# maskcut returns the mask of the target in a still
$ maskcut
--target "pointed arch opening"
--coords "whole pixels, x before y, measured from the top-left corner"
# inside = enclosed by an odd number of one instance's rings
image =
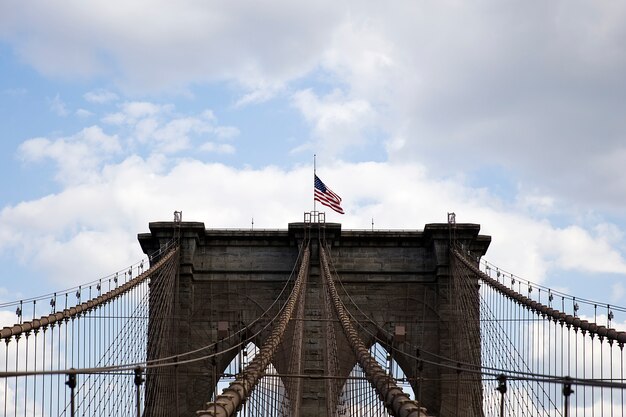
[[[357,362],[343,384],[337,404],[336,416],[353,415],[376,416],[386,416],[390,415],[375,390],[367,380],[363,371]],[[380,343],[374,343],[370,348],[370,353],[387,373],[393,377],[405,393],[409,395],[411,399],[415,398],[414,392],[405,373],[389,352]]]
[[[255,417],[259,416],[280,417],[287,417],[291,415],[290,410],[290,404],[286,388],[277,371],[273,364],[270,363],[264,373],[264,375],[254,389],[250,397],[246,400],[241,409],[237,414],[238,417]],[[239,351],[225,369],[218,381],[216,391],[218,395],[234,381],[259,352],[258,346],[254,342],[249,342],[243,349]]]

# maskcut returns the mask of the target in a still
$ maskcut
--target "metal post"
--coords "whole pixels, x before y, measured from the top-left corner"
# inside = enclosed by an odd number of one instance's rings
[[[422,387],[423,379],[422,381],[423,362],[420,357],[420,352],[419,347],[416,351],[416,365],[418,373],[418,390],[416,398],[419,404],[420,402],[421,404],[422,397],[421,393],[422,391]]]
[[[567,377],[566,377],[564,382],[563,389],[562,391],[565,398],[564,399],[564,417],[568,417],[569,413],[569,399],[570,395],[574,392],[571,387],[571,378]]]
[[[314,184],[315,184],[316,170],[316,154],[314,154]],[[316,212],[316,208],[315,191],[314,194],[314,204],[313,211],[314,213]],[[315,186],[314,185],[314,190],[315,188]]]
[[[504,417],[504,409],[505,393],[507,392],[506,375],[502,374],[498,376],[498,387],[495,389],[501,393],[500,412],[500,417]]]
[[[76,374],[74,373],[69,373],[68,375],[67,373],[68,379],[65,384],[70,388],[71,402],[70,409],[71,413],[71,417],[75,417],[75,388],[77,383],[76,378]]]
[[[134,378],[134,382],[136,386],[136,401],[137,413],[137,417],[141,417],[141,395],[140,388],[143,383],[145,380],[142,375],[143,373],[143,369],[139,366],[135,368],[134,372],[135,376]]]

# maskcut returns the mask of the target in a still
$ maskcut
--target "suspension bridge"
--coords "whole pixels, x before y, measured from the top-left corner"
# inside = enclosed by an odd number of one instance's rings
[[[340,224],[325,222],[323,213],[305,213],[304,223],[290,223],[287,230],[206,229],[203,223],[183,222],[178,211],[173,222],[150,223],[150,232],[138,236],[147,258],[122,270],[68,290],[2,304],[0,311],[15,314],[15,324],[0,329],[0,416],[204,416],[405,416],[624,416],[624,348],[626,333],[615,328],[626,311],[622,307],[576,297],[533,283],[483,260],[491,239],[480,234],[478,224],[456,224],[452,215],[447,223],[429,224],[422,230],[342,230]]]

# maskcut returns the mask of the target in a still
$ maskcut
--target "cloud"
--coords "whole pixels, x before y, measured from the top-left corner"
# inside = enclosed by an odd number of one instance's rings
[[[310,89],[295,92],[292,98],[293,105],[300,111],[312,128],[313,139],[322,151],[326,151],[329,155],[339,155],[347,149],[366,141],[364,134],[365,129],[374,123],[373,119],[375,114],[367,101],[345,97],[338,89],[323,97],[319,97]]]
[[[448,176],[459,170],[469,171],[486,164],[495,164],[536,188],[538,192],[572,202],[582,208],[612,208],[617,215],[626,200],[626,184],[619,172],[626,159],[623,142],[625,104],[619,99],[626,91],[621,75],[626,69],[626,57],[623,53],[626,33],[619,21],[626,13],[626,6],[560,1],[537,8],[520,1],[504,5],[492,2],[482,2],[462,5],[454,2],[421,3],[415,6],[409,2],[389,8],[368,4],[353,13],[337,31],[323,61],[324,69],[345,85],[349,95],[369,102],[378,117],[380,127],[385,130],[390,160],[406,162],[417,159]]]
[[[0,36],[22,60],[48,76],[118,79],[115,89],[153,93],[131,97],[148,97],[204,83],[235,88],[240,97],[235,107],[267,102],[280,93],[301,114],[311,132],[293,150],[318,149],[338,162],[368,145],[377,145],[382,163],[341,163],[327,168],[323,179],[346,200],[345,227],[368,228],[373,217],[377,227],[419,228],[456,210],[460,221],[479,222],[494,239],[489,255],[521,275],[541,281],[554,269],[623,274],[623,238],[607,220],[596,218],[598,209],[621,210],[626,200],[626,182],[621,174],[626,156],[623,143],[626,58],[624,21],[625,5],[558,1],[536,7],[521,1],[509,3],[401,2],[391,7],[375,2],[290,4],[226,3],[210,8],[199,2],[134,2],[120,6],[99,0],[86,6],[73,0],[62,7],[41,1],[34,7],[11,1],[0,5]],[[52,161],[65,188],[57,194],[10,207],[11,214],[52,204],[77,205],[98,214],[74,193],[96,190],[111,199],[106,202],[119,219],[134,219],[127,229],[144,227],[148,219],[169,217],[171,209],[183,209],[195,219],[209,219],[222,227],[247,224],[253,210],[255,219],[279,228],[298,217],[311,198],[263,187],[272,197],[274,213],[247,196],[251,185],[265,180],[291,191],[300,189],[293,179],[311,177],[297,167],[241,169],[198,162],[195,151],[232,154],[242,147],[231,140],[241,134],[237,126],[221,126],[212,111],[184,115],[172,105],[140,100],[123,100],[106,89],[85,93],[86,102],[114,104],[115,110],[98,119],[104,124],[73,136],[32,138],[19,148],[24,162]],[[61,248],[83,228],[82,218],[71,227],[51,234],[51,248]],[[512,198],[498,196],[493,186],[502,172],[516,179]],[[207,195],[223,195],[233,201],[227,209],[203,198],[188,183],[207,190]],[[121,152],[82,137],[98,134],[117,140]],[[81,238],[98,240],[101,226],[89,224]],[[484,166],[497,167],[476,184],[470,180]],[[215,180],[230,187],[227,191],[211,182]],[[269,197],[252,193],[266,203]],[[156,207],[170,207],[165,211],[151,211]]]
[[[148,102],[127,102],[122,105],[123,114],[124,113],[130,121],[133,121],[144,117],[153,116],[159,113],[164,113],[169,111],[172,106],[164,105],[163,106]]]
[[[49,103],[50,109],[53,112],[57,115],[63,117],[67,116],[69,113],[65,103],[62,101],[59,94],[57,94],[53,99],[49,99]]]
[[[231,154],[235,153],[235,149],[232,145],[228,144],[220,144],[212,142],[207,142],[200,146],[200,151],[210,152],[214,152],[220,154]]]
[[[219,140],[231,139],[239,134],[239,129],[233,126],[221,126],[217,123],[217,119],[211,110],[204,110],[199,115],[189,116],[176,113],[173,104],[159,104],[142,101],[132,101],[119,104],[119,112],[108,114],[102,118],[103,122],[109,125],[128,128],[131,141],[148,146],[154,151],[167,154],[175,153],[193,148],[196,142],[200,142],[207,137],[213,137]],[[219,151],[223,153],[231,153],[235,151],[233,145],[220,145],[212,147],[211,151]],[[200,150],[207,150],[206,140]]]
[[[85,109],[79,108],[81,109],[77,109],[75,113],[78,117],[83,118],[87,118],[94,115],[95,114]]]
[[[239,227],[240,220],[258,214],[257,223],[261,227],[277,223],[285,225],[299,200],[291,191],[304,171],[287,178],[288,184],[275,182],[276,177],[282,178],[285,174],[274,168],[255,171],[238,171],[220,164],[205,164],[191,160],[182,161],[163,173],[159,162],[130,156],[122,162],[102,168],[98,179],[68,187],[58,194],[4,208],[0,214],[0,250],[11,248],[37,270],[46,272],[54,282],[65,285],[110,272],[107,268],[137,260],[141,256],[135,233],[147,230],[148,220],[170,219],[173,210],[183,210],[186,219],[206,220],[216,225]],[[252,183],[266,184],[253,190],[245,190]],[[224,203],[238,201],[240,206],[228,203],[228,210]],[[254,203],[265,200],[266,204],[260,206]]]
[[[79,183],[99,173],[98,169],[102,163],[115,154],[121,152],[121,147],[118,137],[105,134],[99,126],[92,126],[82,130],[73,136],[56,139],[50,139],[42,137],[26,140],[17,150],[24,162],[38,162],[48,159],[52,160],[57,168],[57,179],[65,184]]]
[[[87,102],[98,104],[103,104],[118,100],[118,95],[112,92],[105,90],[97,90],[95,91],[91,91],[84,94],[83,97]]]
[[[223,4],[210,7],[190,0],[171,4],[162,0],[156,3],[135,2],[113,7],[105,1],[93,1],[88,9],[75,0],[61,7],[40,1],[34,8],[11,0],[0,6],[0,35],[26,63],[49,75],[96,77],[105,74],[129,89],[156,92],[182,89],[199,83],[230,82],[244,90],[235,107],[264,102],[280,92],[296,90],[293,101],[315,132],[305,149],[321,145],[329,152],[342,152],[367,140],[385,141],[390,160],[406,162],[415,160],[444,171],[446,175],[492,162],[521,178],[540,193],[564,199],[586,209],[597,207],[614,210],[618,216],[626,200],[626,182],[620,172],[626,157],[623,141],[626,86],[622,81],[626,68],[626,31],[621,23],[626,15],[626,6],[620,4],[561,0],[538,6],[519,0],[505,5],[488,1],[466,4],[448,1],[419,3],[403,2],[387,8],[376,2],[294,4],[281,0],[270,7],[252,2]],[[114,100],[114,94],[97,90],[84,96],[93,102]],[[120,123],[122,114],[111,114],[106,121]]]
[[[85,128],[73,135],[62,137],[42,137],[32,138],[22,143],[18,149],[18,156],[24,162],[30,164],[51,161],[55,167],[55,179],[65,186],[74,185],[96,180],[105,164],[115,164],[132,155],[158,159],[158,155],[167,155],[189,153],[196,149],[203,152],[210,152],[218,154],[233,154],[236,150],[234,144],[225,142],[233,140],[240,133],[238,127],[219,125],[217,118],[211,110],[207,109],[195,115],[178,114],[172,104],[161,104],[145,101],[129,101],[118,104],[119,112],[106,114],[101,120],[106,126],[93,125]],[[91,117],[93,113],[79,108],[76,114],[80,117]]]
[[[35,7],[25,7],[19,2],[3,3],[0,10],[0,36],[11,43],[21,58],[45,74],[67,77],[90,77],[113,74],[124,86],[135,89],[170,89],[187,85],[190,81],[235,80],[253,91],[268,85],[277,85],[306,73],[315,65],[315,51],[322,48],[330,36],[330,32],[318,30],[321,26],[330,27],[344,12],[331,6],[331,2],[318,2],[298,5],[282,0],[270,5],[261,5],[254,2],[226,3],[209,7],[205,4],[187,0],[174,5],[166,1],[150,2],[142,1],[113,7],[109,2],[97,0],[86,9],[80,2],[73,1],[61,7],[39,1]]]
[[[137,123],[139,119],[145,118],[159,114],[168,114],[172,109],[172,105],[161,105],[149,102],[141,101],[132,101],[130,102],[125,102],[120,105],[120,111],[115,113],[110,113],[103,117],[103,122],[110,124],[132,124]]]
[[[215,133],[217,137],[224,140],[233,138],[239,135],[241,131],[237,128],[232,126],[219,126],[214,129]]]
[[[116,163],[100,164],[96,175],[86,176],[81,183],[69,182],[62,192],[4,208],[0,213],[0,251],[12,250],[21,259],[27,259],[31,268],[49,273],[54,281],[65,285],[106,273],[141,257],[135,234],[147,230],[148,221],[169,220],[174,209],[183,211],[185,220],[206,222],[207,227],[243,227],[254,216],[256,228],[286,228],[288,223],[302,218],[302,213],[311,209],[310,189],[301,185],[310,182],[310,167],[239,169],[218,163],[206,163],[189,158],[165,162],[164,158],[147,158],[131,155]],[[373,218],[377,229],[421,229],[426,223],[445,222],[447,212],[456,210],[458,222],[482,223],[482,232],[494,236],[488,257],[520,275],[542,282],[552,272],[558,270],[584,271],[594,273],[626,274],[626,259],[610,245],[612,239],[575,226],[557,227],[544,220],[529,217],[523,210],[502,210],[503,202],[481,190],[474,189],[454,180],[439,180],[432,177],[427,169],[415,164],[370,163],[344,163],[323,167],[325,182],[342,197],[347,214],[343,218],[328,212],[328,221],[341,221],[343,229],[370,229]],[[54,142],[28,142],[23,150],[30,158],[55,157],[64,149],[54,149]],[[65,172],[66,166],[58,165],[59,172]]]
[[[196,134],[203,135],[214,131],[213,126],[205,121],[195,118],[178,118],[168,122],[152,132],[152,138],[162,144],[161,149],[166,152],[174,152],[178,150],[187,149],[190,145],[190,134]]]
[[[252,91],[245,94],[240,98],[236,102],[234,107],[239,108],[247,106],[247,105],[263,103],[275,97],[277,93],[283,90],[284,86],[281,84],[270,86],[261,86],[251,87]]]

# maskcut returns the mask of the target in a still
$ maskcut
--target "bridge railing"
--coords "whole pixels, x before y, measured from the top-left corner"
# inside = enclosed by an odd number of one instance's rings
[[[563,415],[622,415],[626,405],[624,398],[626,387],[624,376],[624,345],[626,333],[595,322],[592,317],[585,318],[578,315],[580,309],[573,306],[569,313],[558,309],[558,304],[567,306],[565,294],[541,287],[544,302],[540,301],[539,289],[536,285],[518,278],[491,266],[484,271],[479,270],[478,262],[455,247],[452,258],[456,264],[454,274],[469,285],[480,285],[480,328],[482,343],[482,372],[485,385],[485,409],[488,415],[516,415],[521,414],[554,416]],[[579,302],[579,298],[569,297],[571,302]],[[611,306],[615,312],[619,307]]]
[[[614,327],[618,328],[626,326],[626,307],[575,296],[528,280],[518,276],[486,260],[480,259],[480,269],[489,277],[510,288],[519,294],[524,295],[528,298],[575,317],[582,317],[589,321],[609,328]]]
[[[5,327],[35,320],[47,314],[54,314],[78,305],[82,304],[84,300],[91,300],[116,289],[147,270],[150,262],[169,252],[177,242],[173,240],[164,245],[153,254],[111,274],[70,288],[28,298],[8,301],[0,303],[0,325]],[[15,318],[10,318],[13,313]]]
[[[5,402],[0,409],[0,416],[48,416],[73,415],[73,411],[88,415],[111,415],[124,409],[127,414],[135,409],[135,391],[144,397],[143,370],[136,367],[146,362],[148,318],[157,313],[149,309],[150,288],[166,285],[177,268],[176,246],[171,246],[168,251],[155,255],[161,258],[149,270],[140,262],[127,270],[125,276],[111,275],[111,289],[105,287],[108,280],[92,281],[92,297],[85,302],[79,302],[88,296],[87,286],[78,287],[77,304],[68,306],[51,303],[51,313],[31,320],[26,320],[0,329],[0,397]],[[69,299],[70,291],[59,292],[52,300]],[[28,300],[34,306],[46,296]]]
[[[610,327],[613,310],[622,312],[626,312],[626,308],[605,304],[607,311],[607,316],[603,317],[607,321],[607,325],[598,324],[596,319],[598,319],[597,310],[599,303],[582,298],[578,298],[517,278],[511,274],[502,273],[497,267],[495,270],[496,278],[491,277],[492,268],[490,264],[486,264],[485,273],[457,250],[454,255],[483,282],[504,296],[514,301],[518,304],[549,320],[559,322],[573,329],[587,333],[591,336],[597,336],[611,342],[623,345],[626,341],[626,331],[619,331]],[[580,304],[595,308],[594,320],[587,320],[580,317]],[[532,298],[533,289],[542,289],[543,287],[546,300],[541,303],[541,293],[537,290],[537,298]],[[571,302],[571,314],[556,306],[560,300],[561,307],[565,307],[567,300]],[[511,287],[507,286],[504,282],[507,275],[511,278]],[[527,295],[522,294],[523,288],[527,291]],[[516,281],[520,291],[515,290]],[[553,301],[557,296],[557,302]]]

